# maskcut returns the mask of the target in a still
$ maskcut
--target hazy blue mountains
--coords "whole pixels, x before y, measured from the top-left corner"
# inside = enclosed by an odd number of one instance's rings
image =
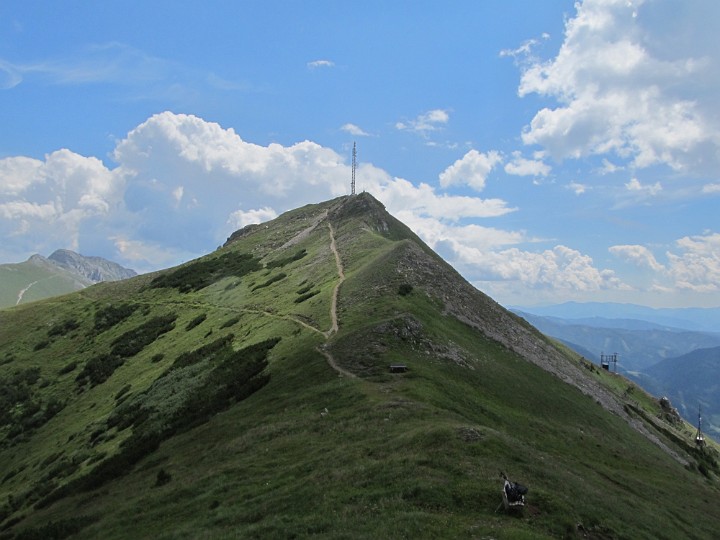
[[[667,396],[685,419],[693,424],[697,423],[698,405],[702,405],[706,432],[717,439],[720,435],[720,327],[718,319],[720,312],[719,308],[655,309],[627,304],[610,304],[596,303],[588,304],[569,303],[538,308],[518,308],[512,309],[545,334],[562,342],[578,353],[599,364],[601,354],[618,353],[618,370],[639,383],[646,390],[656,396]]]

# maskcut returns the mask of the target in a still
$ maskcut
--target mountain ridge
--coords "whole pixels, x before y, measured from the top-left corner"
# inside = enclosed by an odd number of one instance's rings
[[[681,356],[663,360],[645,370],[633,378],[649,390],[659,395],[667,395],[685,419],[696,423],[699,408],[703,407],[704,430],[716,439],[720,436],[720,369],[720,346],[696,349]]]
[[[81,255],[73,251],[65,249],[58,249],[47,258],[54,263],[78,275],[86,278],[93,283],[98,283],[104,281],[113,281],[131,278],[138,274],[134,270],[123,267],[117,263],[113,262],[101,257]]]
[[[587,351],[592,351],[590,358],[598,362],[601,353],[619,353],[618,367],[626,371],[641,371],[664,359],[682,355],[699,348],[704,348],[720,345],[720,334],[696,331],[690,331],[680,328],[671,328],[653,323],[646,326],[640,320],[629,328],[622,326],[623,319],[617,319],[617,327],[608,322],[600,326],[591,326],[581,322],[595,322],[586,320],[564,319],[540,316],[517,312],[542,332],[557,339],[577,345]]]
[[[529,537],[588,536],[592,538],[679,536],[691,530],[696,538],[710,538],[719,512],[712,502],[720,472],[713,442],[703,454],[692,445],[692,427],[661,416],[657,400],[626,380],[594,368],[473,287],[367,193],[303,207],[235,234],[217,251],[174,268],[121,281],[101,283],[65,297],[0,311],[0,377],[7,388],[23,389],[6,408],[23,414],[0,418],[1,534],[6,538],[41,536],[64,527],[80,538],[277,537]],[[531,486],[525,519],[514,519],[496,510],[500,501],[499,469]],[[678,514],[667,502],[691,498],[694,502]],[[407,366],[405,373],[390,373],[391,363]]]
[[[25,262],[20,263],[0,264],[0,308],[11,306],[75,292],[98,282],[126,279],[137,275],[136,271],[125,268],[118,264],[100,257],[87,257],[68,250],[55,250],[48,258],[38,254],[31,255]]]
[[[714,332],[720,332],[720,307],[702,308],[654,308],[640,305],[610,302],[565,302],[567,303],[538,306],[510,306],[509,309],[535,315],[557,317],[565,319],[580,319],[592,317],[598,317],[608,319],[628,319],[649,321],[659,325],[695,331]]]

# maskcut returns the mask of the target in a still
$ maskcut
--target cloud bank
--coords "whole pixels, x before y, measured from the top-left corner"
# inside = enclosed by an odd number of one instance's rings
[[[272,219],[285,210],[347,194],[350,174],[347,157],[307,140],[286,147],[275,143],[264,147],[245,141],[234,131],[195,116],[166,112],[150,117],[118,142],[112,156],[116,164],[112,169],[96,158],[83,156],[63,148],[39,160],[20,156],[0,159],[0,231],[6,239],[1,254],[8,262],[63,247],[106,257],[143,271],[166,267],[211,251],[235,230],[246,225]],[[395,177],[370,164],[360,163],[357,172],[357,186],[372,193],[446,259],[476,284],[501,284],[518,289],[561,290],[579,292],[630,289],[612,270],[599,268],[588,255],[562,244],[538,252],[521,248],[539,241],[523,231],[506,230],[482,223],[518,210],[501,199],[453,195],[426,184]],[[705,235],[684,237],[666,255],[663,263],[644,246],[613,246],[611,254],[658,274],[654,286],[696,291],[716,291],[720,280],[720,234],[709,232]],[[440,174],[441,188],[463,183],[481,192],[491,172],[503,159],[497,152],[482,153],[471,150]],[[639,182],[628,185],[627,190],[648,191]]]
[[[307,140],[286,147],[275,143],[263,146],[244,141],[235,131],[195,116],[166,112],[150,117],[118,142],[112,156],[117,166],[109,167],[96,158],[83,156],[66,149],[47,155],[44,160],[16,157],[0,160],[0,232],[11,241],[4,246],[2,256],[9,260],[30,256],[30,251],[44,253],[64,246],[86,253],[105,256],[142,271],[165,267],[211,251],[239,227],[272,219],[285,210],[347,194],[350,174],[347,157]],[[580,253],[560,246],[538,256],[512,246],[534,241],[521,231],[509,231],[476,223],[516,211],[502,199],[452,195],[425,184],[394,177],[371,164],[361,163],[357,171],[357,185],[380,199],[388,209],[420,234],[430,246],[441,251],[449,261],[484,279],[519,280],[531,286],[547,286],[555,282],[582,290],[615,284]],[[502,160],[499,153],[471,151],[441,174],[440,185],[467,184],[482,191],[488,172]]]
[[[577,4],[577,15],[566,22],[564,41],[556,57],[544,62],[530,57],[523,71],[518,93],[521,97],[533,93],[555,100],[558,106],[540,109],[521,135],[526,145],[540,145],[556,160],[611,154],[628,161],[636,169],[660,164],[685,174],[702,174],[718,170],[720,163],[720,119],[716,113],[716,95],[707,89],[717,87],[717,63],[720,58],[716,21],[720,15],[720,4],[711,2],[705,3],[702,9],[690,9],[681,1],[655,2],[651,0],[587,0]],[[521,48],[513,54],[530,53]]]

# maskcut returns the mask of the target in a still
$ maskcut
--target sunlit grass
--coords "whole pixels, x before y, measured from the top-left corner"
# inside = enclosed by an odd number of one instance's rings
[[[66,407],[18,443],[0,449],[0,501],[4,501],[4,527],[16,519],[15,531],[87,516],[75,538],[365,538],[575,538],[712,538],[719,518],[717,476],[704,476],[692,465],[685,467],[591,398],[445,312],[443,301],[398,264],[407,264],[408,237],[404,228],[378,212],[350,212],[347,221],[334,221],[336,240],[346,276],[339,297],[339,332],[329,336],[331,294],[339,278],[326,223],[317,219],[338,200],[321,207],[305,207],[257,229],[221,251],[252,254],[264,266],[240,276],[227,275],[196,291],[148,287],[154,276],[99,286],[59,300],[0,312],[0,374],[37,366],[44,383],[32,386],[39,399],[61,396]],[[263,388],[192,427],[162,440],[158,448],[92,492],[69,493],[41,510],[33,506],[52,490],[88,474],[105,459],[118,453],[137,427],[107,427],[109,417],[136,402],[155,407],[147,422],[162,422],[163,414],[204,379],[179,376],[151,397],[145,395],[181,356],[230,335],[233,351],[280,337],[267,354],[269,380]],[[97,386],[80,391],[75,378],[89,360],[131,330],[168,313],[176,313],[175,327],[144,346]],[[648,423],[658,412],[658,402],[621,377],[596,369],[590,376],[622,401],[635,405],[648,416],[637,421]],[[500,509],[500,470],[530,488],[525,514],[510,516]],[[98,332],[95,314],[122,302],[135,306],[131,314]],[[338,365],[358,376],[352,379],[336,372],[317,350],[324,345]],[[73,317],[79,327],[48,338],[48,329]],[[389,373],[389,364],[405,363],[407,373]],[[565,350],[566,360],[586,369],[578,357]],[[201,359],[193,366],[212,369],[213,359]],[[299,304],[294,299],[311,290],[319,292]],[[679,453],[683,447],[666,438],[662,439]],[[47,347],[33,351],[40,340],[49,340]],[[157,486],[160,470],[170,479]],[[62,476],[73,460],[78,468]],[[73,361],[76,369],[60,374]]]

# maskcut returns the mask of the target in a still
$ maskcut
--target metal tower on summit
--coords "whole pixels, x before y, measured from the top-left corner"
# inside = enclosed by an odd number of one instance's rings
[[[351,188],[351,195],[355,195],[355,187],[356,165],[356,144],[354,141],[353,145],[352,158],[352,165]]]

